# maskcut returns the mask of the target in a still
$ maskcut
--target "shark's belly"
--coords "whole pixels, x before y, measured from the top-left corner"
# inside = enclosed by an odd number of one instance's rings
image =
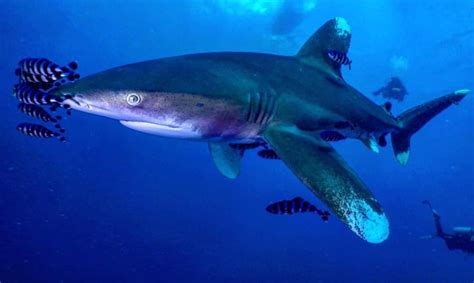
[[[260,129],[251,125],[238,127],[234,128],[230,127],[220,128],[215,128],[210,131],[212,124],[205,127],[199,127],[191,124],[187,125],[183,124],[179,126],[175,126],[161,125],[152,123],[136,121],[120,121],[121,124],[131,129],[141,132],[154,135],[171,138],[187,139],[207,141],[252,141],[260,138]]]
[[[131,129],[145,133],[155,135],[172,138],[195,139],[199,140],[203,137],[201,133],[195,129],[191,127],[181,126],[173,126],[161,125],[152,123],[136,121],[120,121],[121,124]]]
[[[228,107],[227,111],[222,110],[201,112],[195,111],[181,111],[169,112],[164,115],[160,115],[159,118],[152,118],[146,121],[134,120],[120,120],[121,124],[131,129],[145,133],[164,137],[196,140],[209,141],[250,141],[258,139],[263,129],[262,125],[250,122],[245,119],[246,118],[238,108]]]

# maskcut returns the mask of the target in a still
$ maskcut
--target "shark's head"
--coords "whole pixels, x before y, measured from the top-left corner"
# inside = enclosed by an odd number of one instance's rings
[[[52,94],[57,95],[65,98],[63,103],[68,105],[75,110],[119,120],[123,125],[136,130],[148,133],[165,136],[181,138],[199,138],[200,135],[192,124],[189,123],[190,119],[184,116],[186,113],[172,106],[180,103],[176,100],[182,98],[175,93],[150,89],[147,84],[140,83],[140,78],[134,79],[134,76],[123,77],[120,69],[105,72],[90,76],[61,87]]]
[[[116,120],[137,121],[142,121],[146,120],[156,103],[156,96],[152,97],[149,93],[132,89],[117,89],[113,87],[109,87],[102,85],[91,85],[89,82],[81,80],[58,89],[54,94],[65,97],[63,104],[69,105],[72,109],[88,113],[111,118]]]

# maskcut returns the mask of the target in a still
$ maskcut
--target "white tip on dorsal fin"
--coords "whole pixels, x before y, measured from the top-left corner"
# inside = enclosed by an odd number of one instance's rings
[[[343,36],[346,37],[350,35],[351,35],[351,30],[349,25],[345,19],[341,17],[337,17],[333,19],[337,22],[336,23],[335,27],[336,31],[341,38]]]
[[[345,19],[340,17],[337,17],[328,21],[317,30],[306,42],[297,54],[297,57],[302,59],[306,63],[323,67],[341,77],[340,64],[330,59],[328,55],[328,51],[336,51],[347,54],[349,50],[351,35],[351,30],[349,25]]]

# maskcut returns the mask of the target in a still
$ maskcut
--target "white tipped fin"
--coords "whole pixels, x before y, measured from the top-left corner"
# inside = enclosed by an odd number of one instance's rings
[[[330,145],[319,137],[315,137],[313,134],[298,130],[292,127],[278,125],[269,127],[265,130],[264,138],[278,154],[282,160],[305,185],[342,221],[355,233],[360,237],[370,243],[382,243],[389,235],[389,223],[379,203],[363,182]]]
[[[405,152],[400,152],[396,154],[396,158],[401,165],[406,165],[408,163],[409,157],[409,153],[411,152],[407,151],[403,151]]]
[[[340,17],[337,17],[333,20],[335,20],[335,27],[336,31],[340,38],[341,37],[346,37],[350,35],[351,33],[350,25],[348,23],[344,18]]]
[[[361,213],[351,213],[347,215],[348,222],[348,226],[356,233],[363,235],[363,237],[367,242],[375,244],[381,243],[387,239],[389,235],[389,223],[384,213],[377,212],[362,199],[353,199],[347,212],[355,211],[359,211]]]
[[[310,37],[299,51],[297,55],[304,63],[321,67],[333,75],[342,78],[341,71],[340,72],[341,65],[333,60],[328,56],[328,52],[334,50],[346,54],[348,53],[351,39],[351,33],[350,26],[344,18],[338,17],[328,21],[323,25]]]
[[[372,137],[365,139],[361,139],[361,140],[364,144],[365,145],[372,151],[376,153],[379,153],[379,147],[377,142],[374,137]]]
[[[459,89],[461,90],[457,90],[453,93],[456,94],[467,94],[472,90],[468,89]]]

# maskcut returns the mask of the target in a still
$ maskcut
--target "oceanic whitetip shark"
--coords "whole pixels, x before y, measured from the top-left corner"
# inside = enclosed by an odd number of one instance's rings
[[[138,131],[161,136],[207,141],[215,164],[222,174],[233,179],[240,173],[241,150],[228,145],[239,143],[267,142],[295,175],[343,222],[360,237],[371,243],[382,243],[389,235],[389,223],[380,204],[358,176],[320,134],[325,131],[336,131],[346,137],[360,140],[372,150],[377,151],[379,145],[385,146],[385,135],[391,134],[394,153],[399,162],[405,164],[408,160],[411,136],[431,119],[452,104],[456,104],[467,95],[468,90],[457,91],[409,110],[395,118],[386,107],[377,105],[347,83],[342,77],[340,64],[329,57],[328,52],[332,50],[347,54],[351,37],[350,27],[344,19],[336,18],[328,21],[313,34],[295,56],[282,56],[266,54],[234,52],[197,54],[152,60],[118,67],[98,73],[61,87],[51,94],[66,97],[66,101],[73,109],[118,120],[125,126]]]

